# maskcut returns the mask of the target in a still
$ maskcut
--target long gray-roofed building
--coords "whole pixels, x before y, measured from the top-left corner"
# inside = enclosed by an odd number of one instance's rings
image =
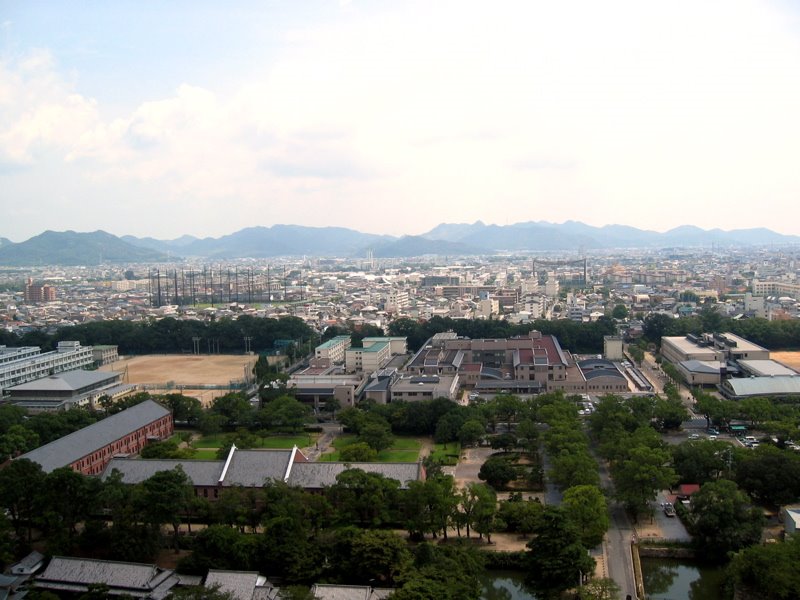
[[[268,580],[257,572],[214,570],[209,570],[205,580],[204,586],[209,589],[217,586],[220,592],[230,594],[234,600],[251,600],[257,586],[264,585]]]
[[[800,397],[800,377],[794,376],[770,376],[768,377],[757,377],[733,378],[723,381],[719,388],[720,392],[729,399],[739,399],[764,396],[777,397]]]
[[[75,593],[86,592],[91,584],[104,584],[108,586],[107,595],[159,600],[165,598],[179,581],[178,576],[171,570],[159,568],[155,565],[55,556],[51,560],[44,572],[35,579],[37,588],[55,591]]]
[[[309,462],[305,455],[297,448],[290,450],[241,450],[233,446],[225,460],[210,461],[200,461],[173,459],[142,459],[119,457],[111,459],[102,475],[106,480],[115,470],[119,472],[124,483],[134,484],[141,483],[161,471],[167,471],[179,467],[183,470],[192,482],[196,495],[211,499],[217,499],[221,490],[231,487],[258,488],[271,481],[280,481],[310,490],[318,490],[336,483],[336,477],[348,468],[356,468],[397,480],[402,488],[407,488],[409,481],[425,479],[425,471],[421,463],[369,463]]]
[[[87,475],[96,475],[102,473],[108,463],[115,455],[137,453],[149,440],[166,438],[173,434],[173,424],[171,412],[153,400],[147,400],[141,403],[27,453],[19,457],[31,460],[41,465],[44,471],[48,473],[60,467],[69,466],[74,470]]]
[[[337,476],[346,470],[352,468],[359,469],[369,473],[374,473],[398,481],[403,489],[408,488],[408,482],[422,479],[424,474],[422,465],[418,463],[353,463],[331,462],[307,462],[294,464],[291,470],[288,481],[289,484],[312,490],[319,489],[335,484]]]

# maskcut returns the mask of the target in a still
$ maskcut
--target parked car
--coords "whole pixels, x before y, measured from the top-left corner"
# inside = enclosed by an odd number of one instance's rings
[[[698,440],[700,439],[700,435],[696,433],[692,433],[694,434],[690,434],[688,437],[689,440]]]
[[[676,512],[674,507],[673,504],[668,502],[664,504],[664,512],[667,517],[674,517],[676,516]]]

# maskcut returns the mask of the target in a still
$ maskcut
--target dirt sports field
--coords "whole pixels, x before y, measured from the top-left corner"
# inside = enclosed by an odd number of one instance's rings
[[[146,384],[146,389],[155,393],[167,391],[180,391],[185,394],[199,398],[205,404],[230,390],[223,389],[203,389],[207,386],[226,386],[232,381],[241,382],[246,376],[251,377],[253,365],[258,357],[245,355],[145,355],[122,359],[101,369],[126,373],[123,377],[124,383],[139,384]]]
[[[778,351],[776,352],[771,352],[770,357],[774,360],[800,372],[800,351]]]

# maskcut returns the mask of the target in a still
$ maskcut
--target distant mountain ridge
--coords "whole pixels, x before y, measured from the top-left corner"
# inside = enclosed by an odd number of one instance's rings
[[[167,256],[157,251],[132,245],[113,235],[103,231],[81,233],[72,231],[56,232],[49,230],[24,242],[0,245],[0,265],[27,266],[46,265],[53,264],[74,266],[79,265],[92,265],[106,263],[159,262],[166,260]]]
[[[428,255],[473,255],[509,251],[564,251],[604,249],[734,246],[800,245],[800,236],[785,235],[763,228],[724,231],[720,229],[705,230],[687,224],[662,233],[621,225],[592,226],[576,221],[568,221],[561,224],[530,221],[507,225],[488,225],[478,221],[474,223],[442,223],[424,234],[399,237],[365,233],[342,227],[310,227],[295,225],[254,226],[217,238],[197,238],[188,234],[172,240],[126,236],[120,238],[103,231],[85,233],[48,231],[18,244],[0,237],[0,265],[30,266],[43,264],[90,265],[105,262],[119,263],[160,262],[189,257],[213,259],[266,258],[281,256],[366,256],[370,250],[375,257],[406,257]]]

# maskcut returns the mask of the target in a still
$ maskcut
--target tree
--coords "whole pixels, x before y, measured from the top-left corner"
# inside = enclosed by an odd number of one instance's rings
[[[532,500],[522,501],[520,493],[512,494],[508,501],[501,502],[498,512],[498,520],[505,524],[506,531],[519,533],[523,535],[529,535],[534,529],[542,513],[544,506],[538,499]]]
[[[190,480],[180,466],[172,470],[158,472],[143,482],[142,511],[147,521],[154,527],[158,528],[165,523],[170,524],[173,528],[173,543],[176,554],[179,550],[179,527],[187,510],[193,491]]]
[[[627,308],[622,304],[618,304],[614,306],[611,314],[612,318],[617,319],[623,320],[627,318],[629,313]]]
[[[492,437],[490,441],[492,448],[505,451],[509,451],[517,446],[517,436],[511,433],[504,433]]]
[[[397,505],[398,494],[400,485],[398,481],[373,473],[368,473],[356,468],[343,471],[336,477],[337,482],[326,490],[326,496],[337,511],[337,516],[341,523],[356,524],[363,528],[374,527],[379,527],[391,521],[393,517],[392,511]]]
[[[32,521],[36,514],[36,501],[44,483],[45,475],[40,465],[28,459],[16,459],[0,471],[0,502],[7,511],[18,538],[23,526],[27,526],[28,540],[30,543]]]
[[[758,597],[764,600],[790,600],[800,597],[800,572],[796,567],[800,558],[800,535],[787,536],[785,542],[752,546],[737,553],[733,556],[728,572],[733,576],[738,590],[746,585],[746,591],[752,592],[749,597]]]
[[[663,399],[658,397],[654,403],[653,414],[662,429],[669,430],[676,430],[680,428],[681,424],[689,418],[689,414],[687,410],[680,399]]]
[[[681,482],[701,484],[718,479],[722,473],[726,471],[734,449],[727,442],[710,440],[686,441],[671,448],[673,466]]]
[[[502,489],[511,481],[516,479],[517,472],[513,465],[506,459],[501,457],[494,456],[487,459],[481,466],[478,476],[482,481],[486,481],[489,485],[496,489]]]
[[[485,430],[484,426],[480,421],[474,420],[469,420],[463,424],[459,430],[459,440],[462,446],[474,446],[485,434]]]
[[[670,487],[675,483],[677,478],[674,471],[667,465],[670,457],[668,451],[658,448],[652,448],[644,446],[636,446],[630,450],[625,458],[612,464],[611,471],[618,498],[625,504],[627,509],[637,516],[650,510],[650,502],[656,499],[656,491]]]
[[[179,422],[185,422],[190,425],[196,425],[202,414],[202,405],[197,398],[189,397],[182,394],[167,394],[158,399],[172,411],[174,421]]]
[[[743,449],[736,453],[736,480],[739,486],[753,497],[761,501],[775,505],[782,505],[797,501],[800,497],[800,457],[787,450],[782,450],[770,445],[762,445],[754,450],[747,451]]]
[[[581,542],[586,548],[594,548],[601,543],[610,523],[609,519],[607,502],[600,489],[593,485],[581,485],[567,489],[563,497],[562,506],[569,521],[574,525],[580,536]]]
[[[410,566],[412,558],[405,541],[396,534],[389,531],[362,531],[358,530],[353,537],[347,556],[344,572],[361,584],[365,584],[375,580],[379,581],[381,586],[391,586],[399,575]]]
[[[551,467],[549,475],[552,481],[562,489],[580,485],[599,485],[599,478],[596,461],[588,452],[587,448],[583,445],[565,447],[556,455],[551,457]]]
[[[458,495],[458,506],[461,510],[455,515],[458,528],[463,525],[466,529],[467,537],[470,537],[471,529],[475,529],[482,537],[484,533],[490,533],[497,507],[496,494],[491,488],[483,484],[469,483],[466,488],[462,488]]]
[[[291,396],[284,395],[268,402],[259,412],[258,416],[259,420],[267,427],[280,431],[290,432],[294,433],[301,430],[311,419],[311,412],[310,408]]]
[[[347,463],[356,462],[374,462],[377,458],[377,452],[370,446],[363,442],[356,442],[348,445],[340,451],[340,460]]]
[[[764,519],[760,510],[753,506],[746,494],[738,489],[735,483],[729,480],[705,483],[692,497],[688,526],[693,536],[693,541],[709,560],[716,559],[721,561],[725,559],[729,551],[736,551],[756,543],[760,540]]]
[[[193,451],[188,448],[179,449],[177,440],[170,439],[166,440],[149,442],[140,452],[141,458],[148,459],[154,459],[158,458],[167,459],[180,459],[191,458]]]
[[[558,593],[572,587],[580,580],[582,575],[593,572],[595,562],[581,543],[579,534],[567,517],[563,509],[558,507],[546,506],[543,511],[541,518],[534,529],[533,538],[527,545],[526,560],[528,577],[531,584],[540,594],[546,596]]]
[[[577,600],[618,600],[621,589],[611,578],[592,578],[577,590]]]
[[[379,452],[392,446],[394,440],[390,432],[388,424],[384,425],[377,422],[368,422],[360,430],[358,440],[366,444],[377,452]]]
[[[40,509],[40,518],[46,525],[49,530],[60,537],[66,536],[66,546],[64,550],[70,551],[77,532],[76,528],[78,524],[84,521],[91,515],[97,499],[101,485],[99,480],[95,478],[90,478],[74,471],[69,467],[62,467],[53,471],[45,476],[43,488],[37,495],[41,503]]]
[[[20,424],[12,424],[0,437],[0,462],[29,451],[39,446],[39,437],[35,432]]]
[[[233,430],[238,427],[246,427],[250,425],[253,417],[253,408],[245,395],[239,392],[231,392],[215,399],[210,408],[210,413],[222,416],[224,419],[224,428]]]

